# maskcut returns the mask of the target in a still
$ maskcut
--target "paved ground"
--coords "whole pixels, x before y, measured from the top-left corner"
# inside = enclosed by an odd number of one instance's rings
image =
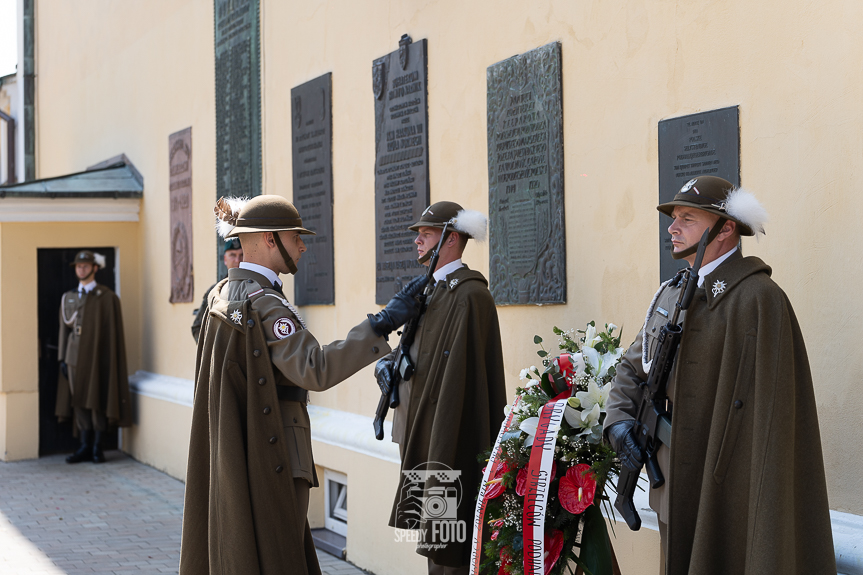
[[[63,456],[52,456],[21,462],[0,462],[0,572],[4,575],[70,575],[82,573],[141,574],[178,573],[184,484],[167,475],[135,461],[118,451],[107,452],[109,461],[101,465],[86,463],[67,465]],[[361,570],[324,552],[318,553],[324,575],[363,575]]]

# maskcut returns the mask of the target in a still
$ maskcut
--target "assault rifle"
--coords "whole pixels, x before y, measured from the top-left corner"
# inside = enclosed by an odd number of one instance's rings
[[[660,332],[656,351],[653,358],[647,380],[639,385],[642,392],[642,398],[632,430],[636,442],[646,457],[647,474],[653,489],[661,487],[665,481],[656,458],[656,453],[661,443],[671,446],[671,415],[667,409],[667,384],[681,340],[683,328],[678,322],[679,315],[688,308],[692,300],[708,239],[709,229],[702,234],[694,265],[683,274],[682,287],[672,316]],[[640,530],[641,520],[632,501],[640,471],[622,467],[618,478],[617,495],[614,506],[622,515],[631,530]]]
[[[433,276],[439,257],[441,247],[448,233],[447,227],[452,222],[446,222],[443,229],[438,243],[430,258],[427,274],[427,283],[421,295],[417,298],[419,302],[419,314],[405,325],[401,333],[401,337],[394,358],[394,370],[391,385],[378,381],[381,394],[373,423],[376,440],[382,440],[384,435],[383,423],[389,409],[398,407],[400,402],[399,393],[399,383],[410,379],[414,372],[414,366],[409,354],[410,348],[414,341],[419,321],[426,310],[426,302],[434,286]]]

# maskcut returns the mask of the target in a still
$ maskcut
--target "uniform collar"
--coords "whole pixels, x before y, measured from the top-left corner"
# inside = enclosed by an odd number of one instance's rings
[[[736,245],[733,249],[707,264],[702,265],[699,271],[699,275],[697,287],[702,287],[707,275],[711,273],[721,264],[738,251],[738,247]]]
[[[96,287],[97,283],[95,280],[93,280],[86,284],[79,283],[78,290],[76,291],[80,292],[82,291],[86,293],[89,293]]]
[[[243,261],[239,264],[239,268],[255,272],[267,278],[273,286],[280,286],[282,283],[277,274],[272,270],[264,266],[255,263]]]
[[[459,258],[439,268],[434,272],[433,277],[436,282],[443,280],[447,277],[446,276],[463,266],[462,260]]]

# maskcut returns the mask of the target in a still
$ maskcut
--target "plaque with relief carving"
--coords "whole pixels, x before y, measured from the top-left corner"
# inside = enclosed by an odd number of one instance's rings
[[[490,290],[497,305],[532,304],[557,304],[566,302],[566,278],[562,110],[561,45],[555,42],[490,66],[487,70],[487,122],[489,197]]]
[[[191,127],[169,135],[169,161],[170,177],[169,190],[170,212],[171,286],[170,303],[193,302],[193,276],[192,225],[192,184]]]

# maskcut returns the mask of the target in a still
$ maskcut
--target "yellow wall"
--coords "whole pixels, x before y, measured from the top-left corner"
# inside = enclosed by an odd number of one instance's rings
[[[863,339],[863,304],[844,294],[863,281],[863,270],[857,261],[863,239],[856,233],[863,210],[856,184],[863,160],[863,36],[859,33],[863,4],[853,0],[815,4],[801,0],[759,3],[742,0],[675,2],[593,2],[509,0],[442,1],[368,0],[363,2],[262,0],[263,172],[265,192],[291,198],[290,89],[325,72],[333,72],[333,155],[336,306],[312,306],[301,311],[322,343],[342,336],[374,306],[374,136],[371,61],[395,49],[401,33],[429,41],[429,158],[432,201],[457,198],[466,207],[487,210],[486,67],[552,41],[562,42],[568,305],[500,307],[509,391],[514,390],[520,368],[539,362],[531,338],[537,333],[553,344],[552,326],[580,327],[590,319],[622,325],[627,341],[638,331],[646,307],[659,281],[657,223],[657,124],[661,119],[734,105],[740,106],[742,182],[760,198],[772,216],[766,239],[744,241],[744,252],[763,257],[792,301],[808,343],[821,424],[831,507],[863,515],[863,443],[846,441],[848,430],[861,426],[863,358],[854,343]],[[154,0],[143,4],[105,0],[80,3],[46,0],[37,3],[38,153],[40,177],[61,175],[124,151],[146,178],[140,226],[140,369],[176,377],[192,378],[195,353],[188,329],[194,304],[169,304],[168,191],[168,134],[188,126],[193,127],[194,253],[196,300],[213,281],[215,273],[211,209],[215,193],[215,128],[212,0]],[[378,397],[369,367],[344,384],[313,399],[318,405],[371,415]],[[464,261],[487,273],[487,246],[470,245]]]
[[[38,401],[38,352],[37,250],[41,248],[73,248],[83,246],[116,247],[128,364],[131,371],[137,370],[141,363],[141,343],[140,336],[142,292],[140,286],[141,269],[139,254],[138,225],[133,223],[6,223],[0,225],[0,297],[0,401],[0,458],[8,460],[37,457],[39,420]]]

